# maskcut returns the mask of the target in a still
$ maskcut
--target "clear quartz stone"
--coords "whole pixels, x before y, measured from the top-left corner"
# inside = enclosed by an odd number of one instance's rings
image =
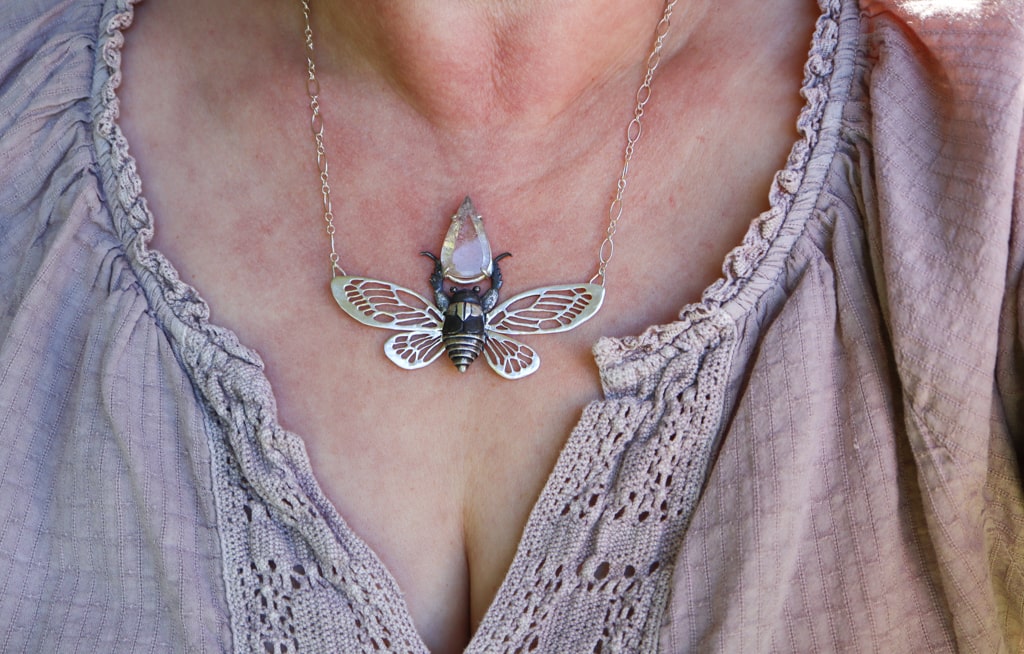
[[[449,279],[457,283],[472,283],[489,277],[492,271],[492,259],[490,246],[485,233],[481,217],[477,213],[468,195],[454,216],[444,241],[440,257],[444,274]]]

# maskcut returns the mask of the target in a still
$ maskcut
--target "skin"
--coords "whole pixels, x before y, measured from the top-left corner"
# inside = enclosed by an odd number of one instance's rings
[[[489,606],[512,561],[524,524],[583,406],[602,395],[590,348],[597,337],[636,334],[651,324],[668,322],[720,274],[721,261],[766,204],[769,184],[794,140],[801,71],[816,16],[814,3],[791,0],[691,0],[678,6],[631,173],[605,305],[594,319],[573,332],[527,339],[544,357],[540,372],[523,381],[503,382],[480,361],[462,376],[444,360],[411,374],[383,359],[384,331],[365,328],[341,314],[327,290],[330,275],[309,123],[301,13],[294,2],[207,0],[154,1],[141,4],[125,46],[121,123],[137,161],[156,224],[154,243],[211,305],[213,322],[230,328],[264,357],[283,426],[303,436],[319,483],[353,529],[372,546],[397,579],[423,641],[435,652],[462,651]],[[351,0],[314,4],[317,63],[342,264],[351,272],[391,281],[427,293],[432,263],[417,253],[439,250],[449,217],[468,192],[482,214],[495,252],[509,250],[502,296],[551,283],[586,280],[592,275],[650,37],[663,7],[653,0],[559,0],[555,1]]]

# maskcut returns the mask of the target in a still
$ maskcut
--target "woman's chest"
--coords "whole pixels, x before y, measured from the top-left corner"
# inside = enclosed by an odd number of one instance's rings
[[[373,549],[397,580],[421,637],[436,650],[461,649],[490,605],[509,568],[528,517],[585,403],[599,396],[593,364],[572,361],[555,342],[545,353],[544,373],[518,382],[502,381],[479,360],[463,375],[444,357],[422,371],[401,371],[382,355],[384,335],[373,332],[352,337],[344,354],[338,350],[334,362],[303,371],[281,372],[281,386],[291,389],[280,396],[282,425],[303,435],[319,485],[351,528]],[[305,397],[303,412],[292,411],[299,405],[291,393]]]
[[[534,376],[510,383],[494,375],[481,359],[460,375],[444,357],[422,370],[404,372],[383,354],[387,332],[360,325],[343,314],[328,291],[330,250],[319,201],[320,186],[306,120],[282,121],[254,104],[253,113],[236,114],[249,125],[221,123],[217,114],[196,116],[185,131],[176,124],[186,107],[154,106],[140,78],[125,106],[140,108],[126,123],[157,219],[154,243],[210,304],[213,323],[228,326],[265,360],[281,426],[302,436],[319,488],[397,579],[417,631],[437,651],[462,649],[501,587],[541,490],[550,481],[564,489],[542,507],[555,530],[548,532],[566,562],[548,561],[535,549],[530,552],[551,593],[568,570],[582,593],[611,574],[628,587],[641,568],[655,574],[651,542],[620,543],[622,533],[657,515],[669,521],[667,491],[656,503],[646,487],[671,482],[671,475],[639,467],[627,481],[635,484],[609,513],[611,540],[575,546],[550,535],[569,528],[561,523],[604,515],[606,482],[586,487],[575,475],[613,475],[597,444],[566,459],[566,477],[548,477],[585,405],[601,397],[599,374],[589,351],[599,336],[639,333],[646,325],[669,322],[718,275],[722,255],[740,240],[750,218],[765,206],[764,187],[792,140],[781,121],[767,133],[760,125],[748,127],[754,146],[742,152],[723,135],[724,148],[711,148],[697,128],[679,131],[674,125],[675,111],[649,117],[650,127],[666,137],[641,153],[620,227],[603,307],[594,319],[570,333],[523,337],[543,360]],[[583,282],[593,273],[607,226],[608,188],[618,161],[619,145],[599,148],[583,167],[549,166],[544,175],[497,166],[469,177],[465,188],[438,171],[409,142],[408,153],[392,142],[384,153],[375,141],[338,138],[332,161],[336,242],[342,263],[350,273],[361,273],[429,295],[432,263],[418,253],[439,252],[448,217],[466,192],[492,190],[477,198],[496,254],[511,251],[502,263],[506,296],[550,283]],[[636,415],[588,423],[587,434],[612,430],[614,421],[636,426]],[[617,555],[587,565],[578,555],[612,547]],[[281,115],[305,116],[301,92]],[[624,426],[609,435],[608,443],[633,438]],[[558,161],[558,153],[536,153],[536,161]],[[796,108],[780,104],[778,115],[790,119]],[[583,524],[579,533],[601,537],[599,530]],[[525,195],[511,181],[533,181]]]

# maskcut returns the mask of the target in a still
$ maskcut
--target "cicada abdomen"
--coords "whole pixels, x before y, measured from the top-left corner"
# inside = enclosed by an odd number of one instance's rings
[[[452,294],[448,305],[444,312],[444,321],[442,329],[443,342],[448,356],[459,371],[464,372],[472,362],[476,360],[483,350],[485,343],[486,314],[483,308],[478,288],[457,290]]]

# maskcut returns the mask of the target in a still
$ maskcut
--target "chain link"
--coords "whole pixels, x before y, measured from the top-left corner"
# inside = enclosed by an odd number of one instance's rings
[[[320,177],[323,215],[325,230],[329,236],[331,252],[329,257],[333,276],[347,275],[340,264],[340,257],[336,247],[336,230],[331,200],[331,191],[329,183],[328,161],[324,141],[324,125],[319,102],[320,87],[314,61],[314,48],[310,17],[310,7],[309,0],[300,0],[305,21],[304,35],[306,44],[307,68],[308,73],[307,84],[311,114],[311,128],[315,143],[316,161]]]
[[[615,194],[608,209],[609,221],[604,239],[599,248],[598,266],[597,271],[590,281],[605,286],[607,279],[607,267],[615,252],[615,237],[623,211],[623,199],[627,184],[627,177],[636,146],[642,133],[642,121],[647,103],[651,100],[653,75],[661,60],[661,52],[671,24],[671,16],[678,0],[667,0],[662,17],[656,27],[654,43],[647,59],[647,68],[641,85],[637,91],[633,117],[626,129],[626,144],[623,155],[623,165],[616,186]]]
[[[629,169],[637,143],[642,133],[642,121],[647,103],[651,100],[653,76],[661,61],[661,52],[671,25],[671,17],[678,0],[667,0],[662,16],[656,27],[654,42],[647,59],[647,68],[641,85],[636,92],[636,103],[632,119],[626,128],[626,144],[623,155],[623,162],[614,197],[608,209],[609,219],[605,237],[599,247],[597,272],[589,281],[605,286],[607,278],[607,268],[616,248],[614,240],[623,211],[623,199],[626,188]],[[314,61],[314,47],[310,16],[310,0],[300,0],[305,22],[304,34],[307,52],[307,89],[311,114],[311,127],[315,143],[316,161],[320,177],[324,223],[330,242],[330,261],[333,275],[347,275],[340,264],[340,256],[336,248],[336,232],[330,194],[328,163],[324,142],[324,126],[319,101],[320,87]]]

